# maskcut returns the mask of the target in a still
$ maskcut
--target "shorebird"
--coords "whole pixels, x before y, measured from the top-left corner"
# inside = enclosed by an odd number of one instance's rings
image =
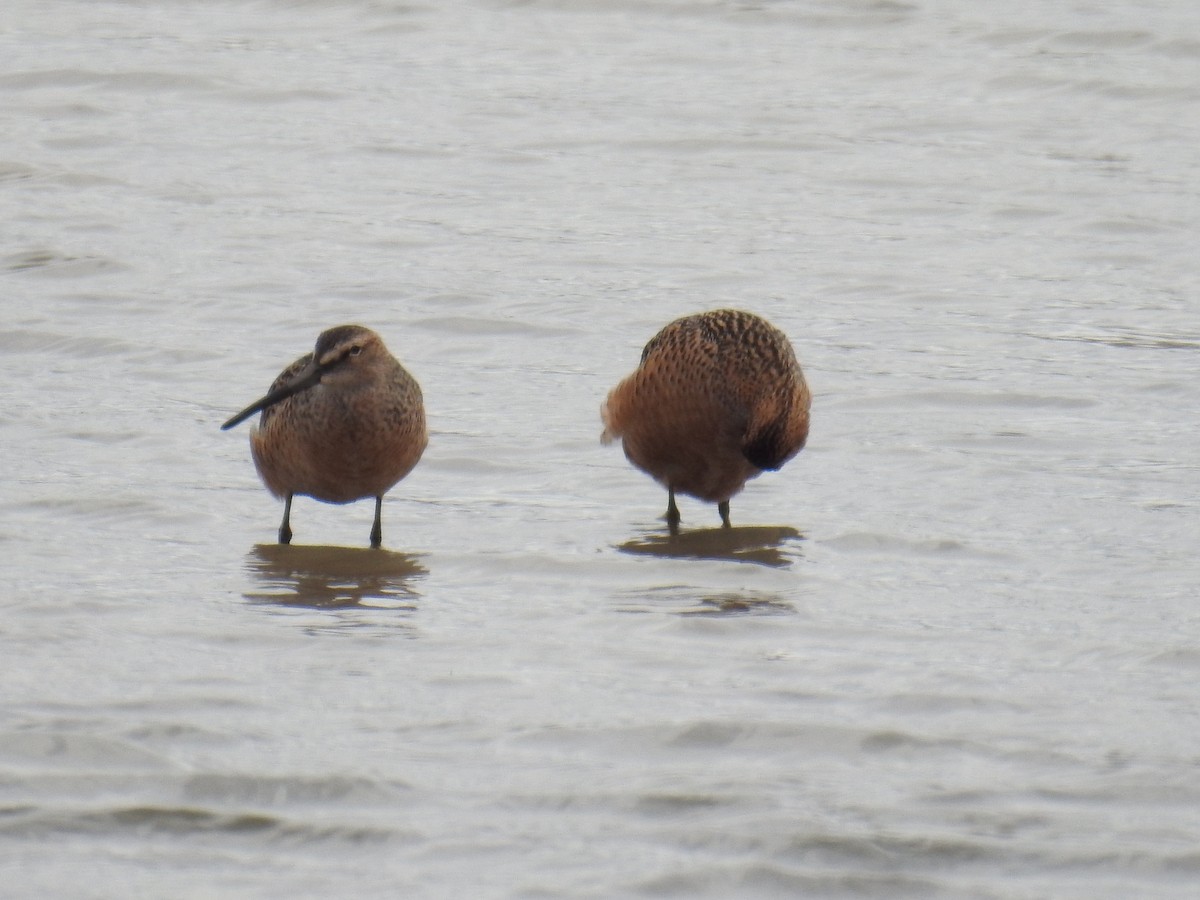
[[[639,367],[610,392],[601,410],[605,445],[620,437],[627,459],[667,488],[669,498],[666,519],[671,535],[678,534],[680,516],[675,499],[676,491],[717,504],[723,527],[730,528],[729,500],[763,470],[777,470],[801,450],[808,436],[811,395],[790,342],[781,331],[754,314],[732,310],[718,310],[679,318],[666,326],[644,347]]]
[[[343,504],[374,496],[376,512],[369,542],[376,548],[382,544],[382,496],[409,473],[420,459],[428,439],[420,386],[387,349],[377,333],[360,325],[342,325],[322,332],[312,352],[299,358],[276,377],[267,394],[223,424],[222,429],[230,429],[260,410],[259,427],[249,435],[253,459],[261,479],[273,496],[285,499],[284,513],[278,534],[279,544],[291,542],[290,514],[293,497],[299,493],[327,503]]]

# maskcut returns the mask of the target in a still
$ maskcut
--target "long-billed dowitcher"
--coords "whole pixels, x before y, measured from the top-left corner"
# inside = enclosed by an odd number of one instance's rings
[[[229,429],[261,410],[259,427],[250,433],[252,455],[259,475],[271,494],[286,501],[278,536],[280,544],[291,543],[290,513],[293,495],[306,495],[327,503],[343,504],[374,496],[375,514],[370,540],[372,548],[382,543],[382,496],[413,469],[424,451],[428,440],[421,389],[416,381],[389,352],[378,334],[359,325],[343,325],[326,330],[318,338],[313,352],[302,356],[280,373],[266,395],[224,423],[221,429]]]
[[[730,527],[729,500],[763,470],[777,470],[802,449],[808,436],[811,396],[791,344],[781,331],[754,314],[732,310],[718,310],[680,318],[665,326],[644,348],[639,367],[611,391],[601,409],[604,444],[620,437],[628,460],[668,488],[669,498],[666,518],[671,534],[678,534],[680,515],[674,498],[677,491],[717,504],[724,528]]]

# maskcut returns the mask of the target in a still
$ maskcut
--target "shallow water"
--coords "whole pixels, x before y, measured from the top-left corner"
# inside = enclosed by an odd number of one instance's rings
[[[4,223],[0,338],[0,641],[0,879],[11,897],[579,896],[1192,897],[1200,870],[1197,564],[1200,368],[1196,265],[1200,19],[1192,3],[1119,4],[778,2],[96,3],[47,6],[18,0],[0,12],[0,206]],[[816,395],[809,448],[733,500],[734,531],[720,532],[715,508],[683,499],[684,536],[664,539],[664,493],[599,440],[598,404],[658,327],[679,314],[725,305],[758,310],[791,335]],[[372,508],[295,502],[293,547],[273,545],[280,509],[256,481],[244,433],[218,430],[326,327],[353,320],[375,327],[423,385],[433,436],[424,460],[384,504],[384,552],[366,551]]]

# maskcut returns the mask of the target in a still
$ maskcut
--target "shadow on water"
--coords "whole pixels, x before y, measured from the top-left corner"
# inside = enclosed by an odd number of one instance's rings
[[[778,568],[790,566],[799,552],[799,544],[804,538],[799,531],[789,526],[747,526],[743,527],[706,529],[684,532],[675,536],[664,534],[649,533],[619,545],[618,549],[624,553],[682,559],[724,560],[751,563]]]
[[[247,555],[247,568],[259,583],[261,590],[245,593],[247,599],[257,602],[323,609],[354,607],[414,609],[418,594],[412,583],[428,574],[427,570],[414,555],[379,549],[269,544],[258,544]]]

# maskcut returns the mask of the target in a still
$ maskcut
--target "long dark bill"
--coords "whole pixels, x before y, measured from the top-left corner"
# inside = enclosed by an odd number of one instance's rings
[[[227,430],[237,425],[254,414],[317,384],[323,374],[323,370],[315,364],[311,364],[300,372],[296,379],[270,392],[228,420],[221,426],[221,430]]]

